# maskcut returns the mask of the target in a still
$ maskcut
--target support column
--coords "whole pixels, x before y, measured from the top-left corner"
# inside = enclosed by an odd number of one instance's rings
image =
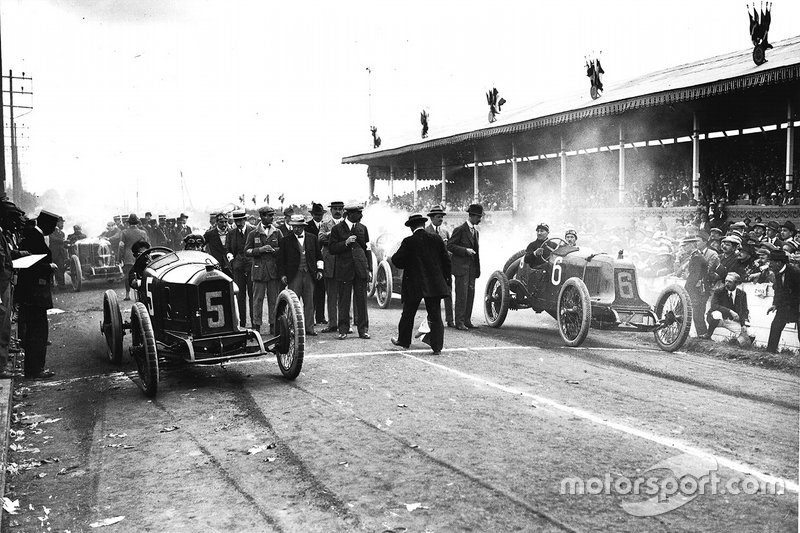
[[[516,146],[514,141],[512,139],[512,213],[516,213],[519,209],[518,202],[518,178],[517,157]]]
[[[368,184],[369,192],[368,190],[370,200],[372,200],[373,196],[374,196],[375,184],[375,178],[373,177],[369,177],[369,186]]]
[[[561,202],[562,206],[566,204],[567,194],[567,184],[566,161],[566,153],[564,140],[562,135],[561,140],[561,149],[559,154],[560,158],[561,168]]]
[[[390,200],[394,200],[394,166],[390,165],[389,187]]]
[[[787,119],[788,123],[787,128],[786,169],[785,187],[788,192],[793,191],[794,148],[794,120],[792,110],[791,100],[789,100],[787,104]]]
[[[696,112],[693,115],[692,153],[692,190],[694,195],[694,199],[699,202],[700,184],[699,155],[699,121]]]
[[[473,187],[473,203],[478,203],[479,197],[479,178],[478,161],[477,150],[473,150],[474,160],[474,164]]]
[[[443,208],[445,208],[446,204],[446,165],[444,156],[442,156],[441,165],[441,190],[442,188],[441,196],[441,200]]]
[[[620,205],[623,205],[625,200],[625,145],[622,126],[620,123],[619,132],[619,168],[618,201]]]
[[[418,209],[417,208],[418,202],[418,175],[417,164],[414,160],[413,167],[413,198],[414,210]]]

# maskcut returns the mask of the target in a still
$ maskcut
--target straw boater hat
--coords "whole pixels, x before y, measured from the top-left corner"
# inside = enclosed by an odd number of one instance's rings
[[[365,208],[362,204],[358,203],[351,203],[344,206],[344,210],[347,212],[356,211],[361,211]]]
[[[240,209],[233,211],[232,215],[234,219],[235,220],[239,220],[246,219],[247,217],[246,211],[243,209]]]
[[[289,225],[294,226],[305,226],[306,224],[305,218],[303,215],[297,214],[299,215],[292,215],[290,220]]]

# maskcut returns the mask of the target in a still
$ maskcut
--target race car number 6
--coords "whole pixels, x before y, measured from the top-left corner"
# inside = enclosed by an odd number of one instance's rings
[[[554,260],[552,272],[551,281],[553,285],[559,285],[561,281],[562,277],[562,269],[560,265],[563,260],[563,257],[558,257]]]

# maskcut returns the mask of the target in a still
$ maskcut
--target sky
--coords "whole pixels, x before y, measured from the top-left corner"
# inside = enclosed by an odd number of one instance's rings
[[[751,48],[745,2],[733,1],[468,1],[356,1],[268,2],[250,0],[3,0],[0,6],[3,69],[34,78],[23,84],[33,97],[16,97],[15,103],[32,105],[34,110],[17,120],[24,187],[45,199],[66,198],[64,210],[102,212],[202,212],[244,196],[277,205],[282,193],[287,203],[365,200],[368,190],[365,165],[341,165],[341,157],[371,151],[370,124],[375,124],[385,144],[420,129],[419,111],[428,109],[432,136],[437,125],[487,113],[484,93],[494,85],[507,101],[506,109],[589,89],[582,58],[591,51],[602,51],[606,84],[723,53]],[[800,1],[775,0],[770,37],[772,42],[800,34]]]

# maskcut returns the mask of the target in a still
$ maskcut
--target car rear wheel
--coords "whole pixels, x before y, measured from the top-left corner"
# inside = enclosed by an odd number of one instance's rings
[[[688,338],[692,322],[692,309],[688,293],[684,288],[674,284],[665,288],[659,296],[654,309],[657,317],[661,324],[654,332],[655,340],[661,349],[670,352],[680,349]]]
[[[367,284],[367,298],[370,298],[374,296],[376,291],[376,276],[373,276],[372,280]],[[371,254],[372,260],[372,265],[373,267],[372,272],[377,274],[378,266],[377,260],[374,253]]]
[[[526,250],[520,250],[511,256],[506,262],[502,270],[502,271],[506,276],[509,279],[513,278],[516,274],[520,267],[521,259],[526,255]]]
[[[138,384],[146,396],[154,397],[157,392],[159,381],[159,371],[157,351],[151,320],[144,304],[140,302],[135,302],[131,310],[131,323],[132,339],[131,354],[136,363],[138,374],[140,379]]]
[[[75,292],[80,292],[82,287],[82,278],[81,263],[79,257],[76,255],[72,255],[70,262],[70,277],[72,286]]]
[[[391,269],[389,263],[384,259],[378,266],[375,276],[375,294],[377,302],[380,308],[384,309],[388,307],[391,301],[392,296],[393,284]]]
[[[574,347],[580,346],[586,338],[591,322],[591,304],[589,292],[584,282],[580,278],[575,277],[567,279],[559,292],[556,315],[559,327],[559,332],[566,345]]]
[[[503,272],[496,271],[491,274],[486,286],[484,301],[484,312],[486,321],[488,325],[495,328],[499,328],[504,322],[508,313],[510,302],[509,279]]]
[[[103,321],[101,326],[101,330],[106,340],[108,351],[108,357],[111,362],[118,365],[122,363],[123,349],[123,337],[124,333],[122,323],[122,319],[116,292],[110,289],[104,293],[103,312]]]
[[[287,379],[294,380],[299,374],[301,370],[304,356],[305,330],[303,308],[296,294],[289,289],[285,289],[279,295],[276,307],[276,326],[275,333],[279,338],[276,345],[277,362],[282,373]]]

